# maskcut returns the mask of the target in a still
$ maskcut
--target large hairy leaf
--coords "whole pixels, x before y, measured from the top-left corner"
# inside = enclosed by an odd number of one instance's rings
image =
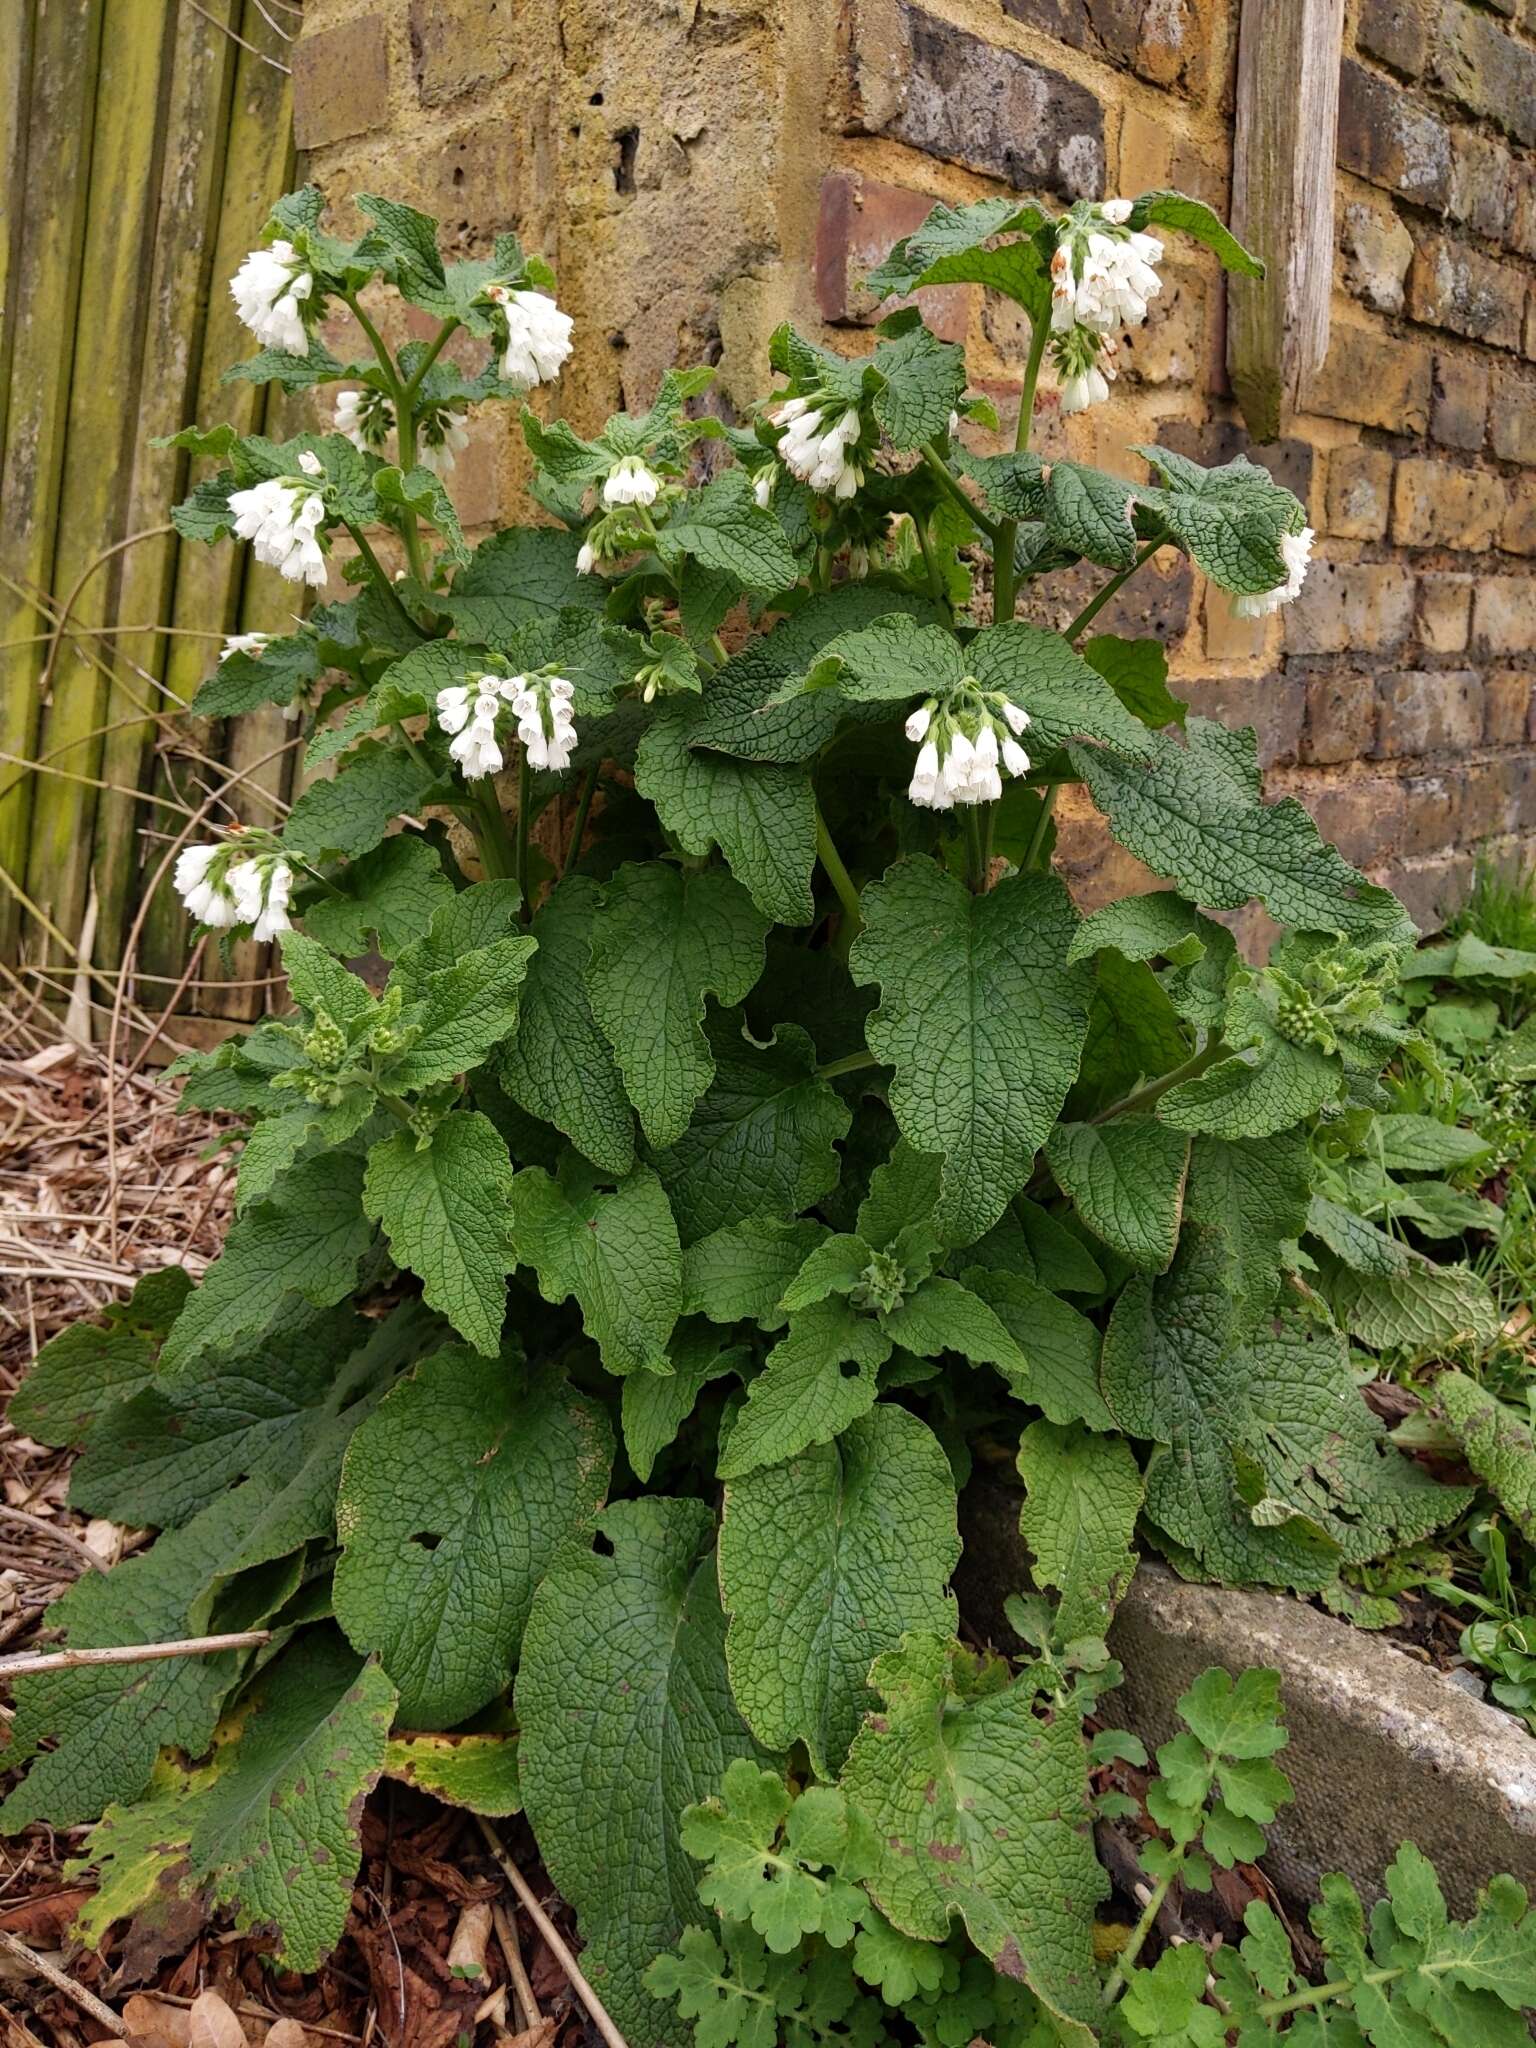
[[[726,1488],[720,1547],[721,1594],[730,1619],[727,1658],[734,1698],[760,1741],[777,1751],[804,1740],[819,1778],[835,1777],[872,1696],[865,1684],[870,1661],[895,1646],[908,1629],[947,1634],[955,1626],[955,1602],[945,1589],[960,1554],[953,1475],[943,1449],[924,1424],[902,1408],[882,1402],[833,1440],[733,1481]]]
[[[605,1553],[572,1552],[555,1563],[535,1596],[516,1685],[521,1780],[526,1809],[552,1879],[576,1910],[584,1941],[583,1966],[632,2048],[671,2048],[669,2014],[641,1986],[643,1971],[689,1925],[703,1922],[694,1867],[680,1844],[682,1811],[715,1793],[728,1765],[756,1748],[730,1696],[724,1653],[725,1625],[716,1584],[712,1515],[703,1501],[646,1498],[609,1508],[598,1520]]]
[[[893,1345],[874,1318],[860,1314],[842,1297],[835,1297],[791,1314],[788,1328],[749,1387],[747,1399],[732,1424],[718,1463],[720,1478],[730,1480],[831,1439],[875,1405],[878,1369],[889,1356]]]
[[[709,1086],[715,1070],[703,1026],[707,993],[729,1006],[743,1001],[762,971],[767,925],[738,883],[718,871],[687,871],[660,862],[623,867],[607,887],[601,911],[592,924],[588,988],[594,1017],[613,1048],[628,1092],[650,1144],[660,1148],[675,1143],[687,1128],[697,1101]]]
[[[569,1390],[557,1373],[454,1348],[426,1360],[391,1392],[351,1439],[336,1509],[341,1552],[333,1585],[336,1617],[356,1649],[377,1652],[400,1695],[400,1713],[408,1726],[455,1727],[508,1684],[536,1587],[561,1547],[587,1528],[606,1492],[612,1453],[611,1431],[596,1405]]]
[[[535,1268],[543,1298],[556,1303],[575,1296],[589,1337],[599,1346],[606,1369],[620,1376],[639,1370],[670,1373],[665,1348],[683,1303],[680,1249],[676,1226],[663,1188],[652,1170],[639,1166],[612,1193],[601,1192],[592,1173],[570,1156],[556,1180],[537,1167],[518,1172],[512,1187],[510,1219],[518,1260]]]
[[[1064,887],[1052,877],[1015,874],[979,898],[926,858],[900,861],[863,894],[866,925],[850,956],[855,979],[880,984],[881,1004],[866,1026],[870,1050],[897,1070],[888,1099],[904,1135],[919,1151],[941,1154],[945,1165],[935,1227],[959,1244],[972,1241],[993,1225],[1022,1186],[1074,1080],[1087,1021],[1091,975],[1066,959],[1077,921]]]
[[[382,1224],[396,1263],[421,1277],[426,1301],[445,1315],[459,1333],[486,1355],[493,1356],[499,1348],[506,1301],[506,1276],[516,1262],[506,1219],[514,1179],[505,1144],[489,1119],[477,1111],[453,1110],[422,1141],[405,1129],[374,1145],[369,1152],[363,1198],[367,1212]]]
[[[1025,1980],[1056,2012],[1083,2020],[1098,2011],[1091,1939],[1093,1908],[1109,1887],[1094,1855],[1087,1811],[1086,1760],[1079,1723],[1071,1714],[1042,1717],[1025,1682],[1008,1683],[939,1634],[915,1633],[875,1663],[870,1681],[885,1703],[855,1739],[841,1783],[872,1821],[880,1850],[868,1890],[897,1929],[922,1940],[943,1941],[957,1915],[977,1948],[1005,1975]]]
[[[181,1267],[167,1267],[143,1275],[125,1300],[108,1304],[99,1323],[84,1319],[72,1323],[46,1342],[8,1404],[8,1417],[22,1433],[42,1443],[57,1446],[78,1444],[95,1420],[118,1401],[127,1400],[153,1380],[159,1349],[191,1289],[191,1278]]]
[[[1171,877],[1192,900],[1215,910],[1236,908],[1255,896],[1278,921],[1362,939],[1411,937],[1412,924],[1392,893],[1363,879],[1320,834],[1309,816],[1294,797],[1269,806],[1262,801],[1254,735],[1191,717],[1186,745],[1148,735],[1156,749],[1149,763],[1136,763],[1085,745],[1073,753],[1095,802],[1106,815],[1117,840],[1156,872]]]
[[[1060,1595],[1057,1626],[1063,1640],[1102,1635],[1137,1566],[1132,1539],[1143,1496],[1142,1475],[1129,1444],[1120,1436],[1091,1434],[1080,1422],[1063,1427],[1040,1419],[1023,1431],[1017,1465],[1027,1491],[1019,1526],[1033,1556],[1036,1584],[1056,1589]]]
[[[459,953],[451,965],[431,966],[441,947],[429,938],[419,954],[413,949],[398,971],[409,1001],[401,1022],[408,1041],[403,1050],[388,1061],[383,1074],[384,1085],[397,1093],[425,1088],[475,1068],[511,1034],[517,1022],[521,987],[537,942],[530,936],[505,937]]]
[[[1058,1125],[1047,1143],[1047,1156],[1053,1173],[1091,1230],[1139,1271],[1162,1271],[1171,1262],[1177,1241],[1189,1147],[1187,1138],[1149,1116],[1124,1116],[1101,1124],[1069,1123]]]
[[[755,1216],[790,1216],[816,1202],[838,1180],[839,1162],[834,1146],[848,1133],[852,1113],[830,1084],[817,1076],[815,1048],[806,1033],[793,1024],[782,1025],[769,1045],[759,1045],[744,1034],[737,1016],[719,1012],[709,1021],[708,1036],[715,1073],[683,1136],[653,1160],[671,1202],[685,1243]]]

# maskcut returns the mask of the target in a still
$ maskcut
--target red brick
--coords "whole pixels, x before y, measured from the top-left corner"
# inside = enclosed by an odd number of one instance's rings
[[[1409,547],[1442,547],[1479,553],[1492,545],[1504,515],[1506,496],[1502,480],[1495,475],[1417,456],[1399,462],[1394,481],[1392,533],[1398,544]]]
[[[1477,584],[1473,608],[1473,639],[1478,652],[1486,654],[1506,654],[1536,651],[1536,578],[1528,575],[1488,577]]]
[[[292,47],[293,140],[299,149],[315,149],[374,130],[384,122],[388,108],[388,65],[384,21],[374,13],[301,37]]]
[[[1476,355],[1437,351],[1434,358],[1431,412],[1431,435],[1438,443],[1473,451],[1482,447],[1487,429],[1489,390],[1489,366]]]
[[[833,324],[868,325],[910,300],[879,301],[861,286],[863,277],[883,260],[894,244],[917,229],[936,203],[931,196],[863,177],[857,173],[831,172],[822,180],[814,262],[814,280],[818,306],[824,319]],[[971,292],[965,285],[932,288],[915,295],[929,326],[945,340],[960,341],[965,338]]]
[[[427,105],[440,105],[506,76],[518,58],[518,41],[515,0],[411,0],[409,19],[412,70],[421,102]]]
[[[1508,349],[1520,349],[1527,286],[1522,273],[1446,236],[1432,233],[1420,240],[1408,281],[1408,308],[1412,319]]]
[[[1259,765],[1264,768],[1297,760],[1305,711],[1304,685],[1299,677],[1272,675],[1261,678],[1209,678],[1175,679],[1171,686],[1196,715],[1215,719],[1234,729],[1249,727],[1256,731]]]
[[[1431,352],[1424,344],[1393,336],[1378,330],[1334,320],[1327,355],[1322,366],[1305,381],[1302,390],[1303,409],[1325,416],[1408,434],[1422,434],[1427,430],[1431,395]]]
[[[1468,845],[1506,833],[1514,824],[1514,799],[1525,764],[1507,759],[1466,763],[1462,772],[1457,836]]]
[[[1408,639],[1413,622],[1414,579],[1407,569],[1397,564],[1339,564],[1315,559],[1299,597],[1283,611],[1287,652],[1301,654],[1388,651]]]
[[[1155,84],[1200,94],[1205,86],[1212,35],[1209,6],[1202,0],[1175,0],[1168,7],[1148,7],[1143,0],[1004,0],[1004,13],[1073,48],[1085,50],[1127,67]]]
[[[1300,751],[1302,760],[1314,764],[1332,764],[1367,756],[1374,750],[1376,726],[1375,680],[1369,674],[1328,672],[1307,678],[1305,722]]]
[[[1477,670],[1453,671],[1403,671],[1382,676],[1379,683],[1380,710],[1376,753],[1387,758],[1447,751],[1463,751],[1481,743],[1484,718],[1483,685]]]
[[[1452,161],[1450,135],[1446,126],[1406,97],[1398,84],[1347,58],[1340,71],[1337,162],[1375,184],[1396,191],[1417,204],[1443,212],[1450,198]]]
[[[1396,846],[1402,829],[1403,803],[1401,784],[1396,777],[1373,776],[1329,783],[1306,796],[1306,803],[1323,837],[1336,846],[1346,859],[1357,865],[1368,865]]]
[[[1519,746],[1525,740],[1533,704],[1533,678],[1529,672],[1515,670],[1492,670],[1485,679],[1485,739],[1491,745]]]
[[[1397,852],[1409,857],[1442,852],[1457,839],[1463,776],[1459,773],[1454,782],[1445,776],[1406,777],[1401,780],[1402,821],[1396,845]]]

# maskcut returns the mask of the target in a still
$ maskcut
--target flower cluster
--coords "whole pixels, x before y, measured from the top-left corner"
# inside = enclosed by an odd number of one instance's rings
[[[607,507],[636,505],[647,508],[654,504],[662,486],[661,480],[640,455],[625,455],[618,460],[603,483],[601,496]]]
[[[907,738],[920,746],[907,796],[917,807],[946,810],[956,805],[996,801],[1002,794],[1002,770],[1015,777],[1026,774],[1031,762],[1018,740],[1030,723],[1026,712],[999,693],[984,691],[969,677],[941,705],[932,697],[908,717],[905,728]]]
[[[1233,595],[1232,604],[1234,614],[1241,617],[1259,617],[1275,611],[1299,595],[1306,577],[1315,534],[1312,528],[1303,525],[1298,531],[1282,533],[1279,538],[1279,550],[1288,573],[1284,582],[1262,593]]]
[[[1133,202],[1122,198],[1102,201],[1086,223],[1069,218],[1062,223],[1051,265],[1052,295],[1051,321],[1053,357],[1062,385],[1061,407],[1067,414],[1106,400],[1115,371],[1116,333],[1144,322],[1150,301],[1162,290],[1156,267],[1164,248],[1157,238],[1126,228]]]
[[[257,560],[277,568],[286,579],[320,586],[326,579],[326,564],[318,533],[326,516],[323,497],[312,488],[312,479],[323,475],[323,466],[316,455],[306,450],[297,458],[301,476],[274,478],[230,494],[229,507],[234,516],[233,530],[238,538],[251,541]]]
[[[257,659],[274,636],[265,632],[255,630],[226,636],[217,658],[221,665],[236,654]]]
[[[503,310],[508,332],[500,369],[504,379],[528,389],[556,378],[571,352],[572,319],[547,294],[493,283],[484,295]]]
[[[395,425],[394,411],[385,394],[369,386],[343,390],[337,397],[333,417],[333,428],[361,451],[384,452]],[[457,455],[468,445],[467,415],[445,405],[426,403],[420,408],[417,421],[417,462],[445,478],[455,469]]]
[[[288,911],[294,876],[289,862],[275,849],[249,853],[234,845],[214,843],[187,846],[178,857],[172,879],[189,912],[205,925],[219,929],[250,923],[254,941],[265,942],[291,926]]]
[[[855,457],[862,427],[858,408],[850,407],[829,424],[827,404],[804,396],[787,399],[769,414],[770,421],[786,429],[778,443],[777,454],[788,470],[813,491],[840,499],[851,498],[865,479]]]
[[[627,454],[616,458],[604,479],[599,494],[603,510],[588,528],[577,558],[577,573],[592,574],[600,563],[616,561],[649,542],[654,532],[648,513],[668,489],[666,477],[641,454]]]
[[[502,677],[483,673],[470,684],[444,687],[435,698],[439,727],[454,736],[449,752],[468,781],[498,773],[505,763],[496,731],[504,702],[517,720],[517,734],[532,768],[557,772],[568,767],[577,739],[571,708],[574,686],[565,678],[550,675]]]
[[[229,283],[240,319],[264,346],[302,358],[308,354],[310,341],[304,322],[304,309],[313,292],[314,278],[290,242],[278,239],[266,247],[251,252]]]

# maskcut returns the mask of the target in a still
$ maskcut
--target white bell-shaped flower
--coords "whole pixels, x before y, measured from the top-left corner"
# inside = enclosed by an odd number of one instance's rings
[[[555,379],[571,353],[573,320],[546,294],[532,290],[492,286],[486,295],[503,308],[508,330],[501,366],[503,378],[527,388]]]
[[[260,631],[252,631],[226,636],[217,659],[221,664],[234,655],[239,654],[254,658],[258,657],[274,636]]]
[[[258,561],[277,568],[286,579],[320,586],[326,579],[326,563],[318,536],[326,515],[322,496],[307,489],[301,479],[275,478],[229,495],[236,537],[250,541]],[[321,472],[319,461],[306,451],[298,460],[307,474]]]
[[[1234,595],[1232,606],[1235,615],[1243,617],[1256,617],[1266,615],[1293,601],[1301,592],[1309,566],[1312,546],[1315,538],[1314,530],[1305,526],[1294,533],[1283,533],[1279,539],[1279,550],[1288,573],[1285,581],[1264,593]]]
[[[648,507],[654,504],[661,487],[661,480],[640,455],[626,455],[617,462],[605,480],[602,489],[603,502],[610,507],[633,505]]]
[[[303,358],[309,352],[309,340],[302,309],[313,293],[314,279],[290,242],[281,239],[250,253],[229,282],[239,317],[263,346]]]

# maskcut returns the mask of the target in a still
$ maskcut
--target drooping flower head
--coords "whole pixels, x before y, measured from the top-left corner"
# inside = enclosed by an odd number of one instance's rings
[[[299,475],[277,477],[229,495],[236,537],[251,541],[257,560],[277,568],[286,579],[320,586],[326,579],[325,559],[319,536],[326,516],[323,496],[313,488],[314,480],[323,474],[323,466],[314,454],[306,450],[298,458]]]
[[[1134,203],[1117,197],[1090,208],[1075,208],[1058,223],[1056,248],[1050,261],[1052,354],[1062,392],[1062,411],[1068,413],[1105,401],[1113,374],[1114,339],[1121,330],[1140,325],[1162,286],[1156,267],[1164,252],[1159,239],[1128,227]]]
[[[857,407],[847,407],[837,412],[830,400],[813,395],[788,399],[767,414],[770,422],[785,429],[777,444],[778,458],[796,478],[820,495],[850,499],[863,482],[863,469],[857,458],[863,423]]]
[[[957,805],[995,801],[1002,795],[1002,775],[1023,776],[1030,767],[1029,757],[1018,741],[1030,722],[1025,711],[998,692],[983,690],[974,678],[965,678],[942,702],[931,697],[907,718],[905,734],[919,749],[907,795],[920,808],[949,809]]]
[[[428,405],[422,408],[417,424],[417,461],[441,477],[449,476],[455,468],[457,455],[468,446],[467,415],[443,405]]]
[[[343,435],[359,449],[377,452],[383,449],[394,427],[394,411],[386,395],[370,386],[345,389],[336,396],[333,418],[334,430]]]
[[[280,239],[250,253],[229,283],[239,317],[263,346],[303,358],[309,352],[309,340],[303,312],[313,292],[314,278],[290,242]]]
[[[518,721],[517,730],[531,767],[550,772],[562,772],[569,764],[578,739],[571,709],[574,687],[569,680],[554,674],[512,678],[511,708]]]
[[[250,631],[226,636],[218,656],[220,665],[236,653],[257,659],[274,636],[260,631]]]
[[[476,780],[499,772],[505,763],[496,732],[504,696],[511,686],[508,679],[482,673],[469,684],[445,687],[436,696],[437,720],[441,729],[455,736],[449,750],[467,780]]]
[[[292,868],[273,840],[262,838],[252,844],[243,837],[239,840],[189,845],[178,856],[172,879],[190,914],[203,924],[217,929],[250,924],[254,941],[261,943],[290,928],[289,908],[294,877]]]
[[[501,368],[502,377],[527,389],[556,378],[571,352],[573,320],[547,294],[494,283],[486,288],[486,298],[503,309],[507,330]]]
[[[1232,608],[1236,616],[1253,618],[1266,615],[1293,601],[1301,592],[1309,565],[1315,534],[1311,526],[1304,526],[1293,532],[1284,532],[1279,537],[1279,551],[1287,572],[1286,580],[1263,593],[1233,595]]]
[[[654,504],[662,486],[662,480],[648,465],[641,455],[632,454],[621,457],[615,464],[604,481],[601,492],[603,503],[610,507],[636,505],[647,508]]]

